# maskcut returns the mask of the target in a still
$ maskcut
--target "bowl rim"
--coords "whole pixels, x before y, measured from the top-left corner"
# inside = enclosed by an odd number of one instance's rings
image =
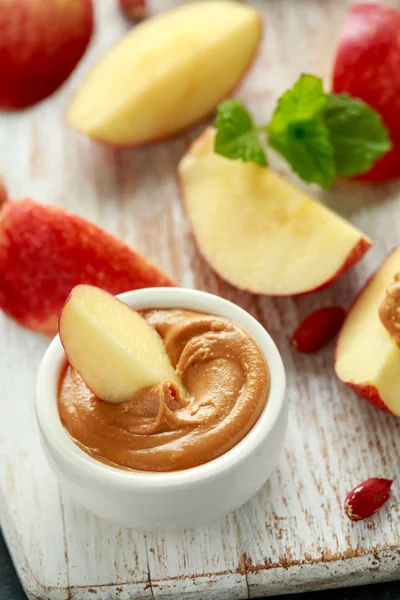
[[[76,475],[100,484],[108,483],[113,486],[127,488],[158,489],[199,484],[206,480],[220,476],[244,461],[262,445],[270,435],[285,405],[286,376],[282,358],[272,338],[262,325],[244,309],[230,301],[210,293],[187,288],[155,287],[126,292],[116,297],[134,309],[169,308],[185,308],[224,317],[236,322],[250,334],[262,350],[270,371],[270,389],[266,406],[254,426],[239,443],[222,455],[204,464],[180,471],[162,472],[153,472],[131,471],[108,465],[90,456],[75,443],[62,425],[57,406],[58,387],[61,371],[66,362],[65,354],[58,335],[52,340],[43,357],[39,367],[36,386],[35,401],[36,416],[40,432],[53,458],[75,471]]]

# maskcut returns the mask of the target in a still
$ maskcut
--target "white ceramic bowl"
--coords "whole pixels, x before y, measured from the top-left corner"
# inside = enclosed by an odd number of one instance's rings
[[[43,358],[38,375],[36,391],[36,413],[46,456],[55,475],[65,490],[79,503],[99,516],[111,521],[143,529],[173,528],[194,525],[222,516],[243,504],[266,482],[277,462],[282,445],[287,423],[287,405],[285,397],[285,373],[280,355],[270,336],[256,320],[241,308],[223,298],[194,290],[178,288],[151,288],[124,293],[118,297],[129,306],[136,309],[180,307],[221,316],[236,322],[250,334],[262,350],[269,366],[271,377],[271,385],[267,405],[254,427],[242,441],[226,453],[212,461],[197,467],[181,471],[165,473],[132,472],[106,465],[89,456],[74,443],[64,429],[57,409],[57,394],[60,375],[65,362],[65,355],[58,336],[52,341]]]

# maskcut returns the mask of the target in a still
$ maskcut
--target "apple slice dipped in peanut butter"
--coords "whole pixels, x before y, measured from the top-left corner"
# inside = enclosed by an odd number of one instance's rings
[[[78,285],[72,291],[60,315],[59,328],[60,338],[69,362],[93,393],[103,401],[116,404],[133,399],[136,392],[146,387],[154,385],[166,380],[175,384],[184,392],[182,385],[165,350],[163,342],[157,333],[139,314],[105,291],[90,285]]]
[[[72,439],[90,456],[113,466],[138,471],[174,471],[195,467],[217,458],[238,444],[250,431],[262,413],[268,400],[270,385],[269,369],[264,354],[255,341],[238,323],[222,317],[181,308],[150,308],[136,313],[107,293],[95,287],[80,285],[73,290],[62,312],[60,320],[60,335],[69,363],[60,381],[58,403],[61,422]]]

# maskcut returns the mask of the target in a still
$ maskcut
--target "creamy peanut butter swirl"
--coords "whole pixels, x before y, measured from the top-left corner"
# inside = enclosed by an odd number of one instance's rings
[[[270,380],[268,367],[261,351],[251,337],[235,323],[219,317],[178,309],[145,311],[141,313],[163,338],[167,352],[188,393],[184,398],[173,383],[165,381],[158,385],[140,390],[132,400],[118,405],[103,402],[93,395],[76,372],[68,365],[60,384],[59,410],[62,423],[76,443],[91,456],[118,467],[143,471],[170,471],[186,469],[203,464],[225,453],[245,437],[260,416],[268,397]]]

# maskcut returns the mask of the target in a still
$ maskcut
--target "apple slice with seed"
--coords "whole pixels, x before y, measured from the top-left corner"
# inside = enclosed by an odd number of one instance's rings
[[[298,352],[305,353],[312,353],[319,350],[329,342],[339,332],[344,320],[346,316],[346,311],[341,307],[330,306],[321,308],[308,315],[300,324],[295,331],[290,340],[291,344]]]
[[[155,330],[136,312],[107,292],[94,286],[86,285],[78,285],[72,291],[60,315],[59,328],[60,338],[69,362],[80,375],[85,383],[98,398],[109,403],[119,403],[130,400],[134,397],[135,393],[144,388],[167,380],[183,389],[180,381],[165,350],[163,342]]]

